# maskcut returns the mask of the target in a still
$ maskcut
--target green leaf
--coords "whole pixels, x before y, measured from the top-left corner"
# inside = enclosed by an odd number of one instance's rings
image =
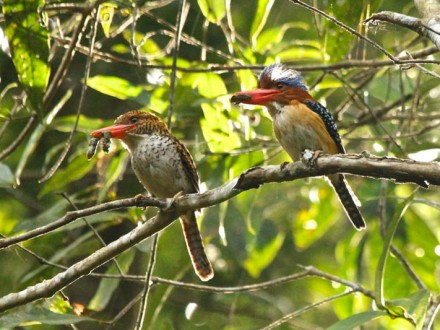
[[[360,326],[370,321],[380,317],[387,316],[387,313],[383,311],[369,311],[362,313],[356,314],[343,320],[341,320],[328,327],[327,330],[350,330]]]
[[[101,119],[87,117],[83,115],[80,115],[78,124],[77,131],[85,133],[89,136],[90,132],[97,129],[105,126],[107,124]],[[76,120],[76,115],[71,115],[69,116],[65,116],[56,118],[53,122],[50,127],[57,130],[61,132],[70,133],[73,127]],[[110,121],[107,125],[111,125]]]
[[[14,181],[14,176],[12,172],[8,166],[2,163],[0,163],[0,187],[10,187],[13,185]]]
[[[122,100],[131,99],[136,99],[140,95],[143,90],[142,86],[134,86],[128,81],[124,79],[114,76],[108,76],[98,75],[88,79],[87,83],[89,87],[94,89],[102,93]]]
[[[255,16],[251,26],[250,36],[251,42],[252,40],[252,45],[256,46],[258,36],[266,23],[269,14],[274,2],[274,0],[259,0]]]
[[[109,39],[110,33],[110,29],[113,18],[114,13],[114,9],[118,7],[114,4],[110,3],[104,3],[99,6],[99,9],[98,18],[102,28],[105,36]]]
[[[91,170],[95,163],[88,161],[85,152],[77,155],[73,159],[69,161],[67,167],[58,170],[55,174],[46,184],[40,193],[40,197],[45,195],[50,192],[58,192],[69,183],[80,179]]]
[[[248,247],[248,258],[244,262],[244,266],[248,273],[255,278],[259,276],[264,269],[274,260],[284,241],[285,236],[285,232],[280,232],[270,220],[265,220],[262,224],[257,237]]]
[[[219,23],[221,19],[225,16],[226,10],[225,5],[225,1],[223,0],[197,0],[198,3],[203,15],[211,22],[217,24]]]
[[[113,279],[101,279],[98,289],[87,308],[95,311],[102,311],[108,304],[114,292],[117,288],[121,280]],[[128,271],[131,265],[135,255],[135,249],[131,249],[118,256],[117,260],[119,265],[124,273]],[[106,272],[106,274],[120,274],[114,262],[112,264]]]
[[[207,142],[209,147],[212,152],[228,152],[241,146],[240,136],[230,127],[228,118],[222,113],[221,104],[220,105],[216,103],[215,106],[210,103],[202,103],[201,105],[204,115],[204,119],[201,120],[201,126],[204,137]]]
[[[23,86],[29,98],[31,105],[37,113],[42,114],[42,102],[47,86],[50,73],[50,68],[48,64],[49,48],[49,37],[47,29],[40,24],[40,17],[38,11],[39,7],[44,5],[44,0],[5,0],[3,3],[3,10],[6,25],[5,32],[8,39],[14,64],[17,72],[19,81]]]
[[[54,313],[46,309],[40,308],[33,306],[26,306],[26,308],[19,310],[15,310],[10,313],[0,317],[0,329],[9,329],[17,327],[21,325],[40,324],[60,325],[71,324],[90,320],[94,320],[92,318],[73,315],[71,314],[62,314]]]
[[[200,95],[207,98],[214,98],[223,95],[227,94],[227,90],[225,85],[223,81],[219,75],[214,73],[204,73],[198,75],[193,84],[193,88],[197,87]]]
[[[385,268],[387,259],[393,239],[399,223],[412,201],[415,195],[413,194],[399,204],[393,218],[388,226],[386,234],[384,240],[382,252],[380,257],[376,271],[375,280],[375,301],[377,306],[381,309],[387,309],[387,304],[385,303],[384,292],[384,282]],[[397,311],[398,315],[394,316],[400,316],[405,317],[405,315],[400,313],[400,311]],[[395,309],[391,310],[388,311],[394,313]]]
[[[72,94],[72,90],[68,90],[57,104],[45,117],[43,121],[37,125],[28,141],[24,150],[22,153],[21,157],[16,169],[15,174],[15,181],[17,185],[20,185],[20,178],[23,171],[27,164],[29,159],[34,153],[43,135],[47,131],[47,126],[51,124],[52,121],[63,107],[65,103],[69,100]],[[69,132],[72,130],[73,126],[72,124]]]
[[[422,289],[409,296],[405,298],[391,301],[394,306],[403,306],[412,319],[416,322],[417,329],[422,329],[428,307],[429,305],[431,294],[428,290]]]

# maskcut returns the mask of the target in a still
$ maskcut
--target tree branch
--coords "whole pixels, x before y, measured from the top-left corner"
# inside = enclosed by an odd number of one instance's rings
[[[69,212],[62,218],[56,221],[57,225],[65,224],[81,217],[123,207],[153,205],[163,209],[157,215],[139,227],[99,250],[50,279],[27,288],[17,293],[12,293],[0,298],[0,312],[33,301],[50,296],[84,276],[115,256],[168,226],[181,214],[188,211],[216,205],[231,198],[248,189],[257,188],[264,183],[290,181],[301,178],[320,176],[336,173],[346,173],[370,177],[388,179],[401,183],[414,183],[427,188],[429,184],[440,185],[440,164],[436,162],[426,163],[394,158],[356,155],[321,155],[313,166],[300,162],[286,164],[252,168],[246,171],[240,176],[221,186],[200,194],[185,195],[175,199],[154,199],[149,197],[139,196],[133,198],[107,203],[82,210]],[[17,242],[17,238],[0,239],[0,246],[5,247]],[[39,235],[54,230],[53,225],[48,231],[46,226],[46,231],[38,229]],[[18,242],[23,240],[22,234]],[[25,239],[30,239],[28,234]]]

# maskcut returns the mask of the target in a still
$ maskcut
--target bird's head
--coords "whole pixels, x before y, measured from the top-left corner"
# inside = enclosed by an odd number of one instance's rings
[[[265,67],[261,73],[258,80],[258,89],[234,93],[230,101],[236,104],[246,104],[267,106],[269,108],[278,108],[289,104],[295,100],[303,103],[314,99],[309,94],[307,88],[300,73],[281,64],[275,64]]]
[[[124,140],[128,133],[138,135],[156,133],[160,134],[163,133],[168,133],[169,131],[165,123],[157,116],[151,113],[142,111],[134,110],[135,111],[130,111],[118,117],[115,121],[113,125],[91,132],[91,136],[97,138],[102,138],[107,134],[111,135],[108,137]]]

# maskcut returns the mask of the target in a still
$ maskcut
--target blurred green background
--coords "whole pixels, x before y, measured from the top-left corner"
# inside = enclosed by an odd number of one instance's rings
[[[302,72],[313,96],[335,115],[347,153],[371,152],[376,155],[430,161],[439,160],[439,110],[438,63],[422,66],[377,65],[389,59],[382,53],[323,17],[287,0],[231,1],[187,0],[177,64],[171,132],[189,147],[196,163],[204,189],[216,188],[251,167],[291,161],[273,137],[270,117],[263,108],[240,108],[228,102],[232,92],[256,87],[258,72],[265,65],[281,61]],[[89,47],[93,38],[92,20],[88,22],[78,48],[53,99],[45,107],[41,105],[50,65],[50,82],[61,63],[65,48],[80,21],[77,12],[56,9],[61,2],[49,1],[55,10],[43,10],[50,36],[44,36],[45,27],[38,25],[35,45],[12,29],[10,1],[4,1],[2,29],[11,40],[11,35],[29,48],[22,50],[37,69],[33,79],[43,85],[40,91],[33,86],[16,65],[26,65],[5,52],[0,52],[0,152],[12,145],[34,115],[39,125],[32,128],[16,149],[0,161],[0,232],[8,237],[50,223],[74,208],[59,194],[64,192],[79,209],[117,199],[131,197],[144,192],[129,165],[128,152],[115,140],[108,155],[100,151],[89,162],[85,156],[91,131],[109,124],[120,114],[137,108],[152,111],[167,120],[178,1],[108,2],[101,6],[93,60],[76,133],[66,158],[50,180],[38,183],[57,160],[74,126],[85,76]],[[385,269],[384,286],[386,300],[404,299],[417,307],[414,315],[421,326],[429,292],[439,301],[440,205],[438,186],[422,190],[413,185],[349,176],[348,180],[362,203],[362,212],[368,224],[366,232],[355,232],[330,186],[322,178],[267,185],[245,192],[222,204],[203,210],[199,219],[206,246],[216,274],[209,286],[231,287],[274,280],[301,271],[298,265],[310,265],[373,291],[375,274],[383,247],[383,229],[406,208],[392,243],[402,256],[390,255]],[[150,293],[144,329],[257,329],[303,307],[343,292],[347,288],[327,279],[311,277],[262,290],[229,294],[205,292],[155,284]],[[103,279],[88,276],[62,290],[71,302],[87,307],[82,318],[71,319],[72,309],[59,295],[12,310],[0,318],[0,324],[7,329],[19,324],[36,329],[63,329],[73,322],[78,329],[102,329],[139,294],[143,285],[139,282]],[[370,38],[396,56],[428,49],[430,61],[440,58],[429,42],[409,30],[389,24],[365,25],[361,22],[375,12],[386,10],[417,16],[412,0],[365,1],[336,0],[307,2]],[[54,263],[69,266],[96,251],[101,245],[85,223],[79,220],[54,232],[26,242],[22,245]],[[17,291],[57,274],[61,269],[43,264],[16,246],[0,251],[0,296]],[[284,324],[279,329],[325,329],[341,320],[375,309],[373,301],[361,294],[353,294],[313,308]],[[178,220],[161,233],[153,276],[200,284],[191,267]],[[109,243],[136,226],[143,217],[153,216],[157,210],[129,209],[98,214],[87,219]],[[144,275],[148,266],[151,238],[117,257],[125,273]],[[414,329],[408,321],[383,316],[366,318],[365,329]],[[138,303],[112,325],[113,329],[129,329],[135,324]],[[19,4],[35,13],[40,1],[18,0]],[[118,274],[111,261],[96,272]],[[402,259],[420,280],[416,281],[402,264]],[[50,54],[49,67],[39,56]],[[45,49],[48,37],[51,48]],[[133,15],[139,16],[133,26]],[[343,62],[343,68],[332,67]]]

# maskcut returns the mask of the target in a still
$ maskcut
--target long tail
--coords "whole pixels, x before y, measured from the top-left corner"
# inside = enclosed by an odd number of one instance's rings
[[[337,194],[340,201],[343,206],[346,213],[353,225],[357,230],[362,230],[366,228],[366,224],[359,210],[360,203],[345,179],[344,175],[340,174],[329,176],[330,181],[334,189]]]
[[[191,212],[181,217],[181,222],[185,238],[186,243],[188,250],[194,269],[196,273],[202,281],[207,281],[211,279],[214,275],[212,267],[208,258],[207,257],[202,240],[202,238],[199,230],[194,212]]]

